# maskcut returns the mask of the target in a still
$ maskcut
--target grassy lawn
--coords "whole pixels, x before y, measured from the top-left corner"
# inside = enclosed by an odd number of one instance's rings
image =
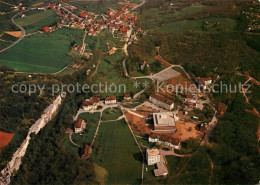
[[[75,41],[79,43],[82,36],[82,30],[78,30],[66,28],[63,28],[59,30],[48,34],[37,34],[32,36],[26,37],[16,45],[8,50],[0,54],[0,65],[6,65],[15,69],[18,71],[26,72],[45,73],[50,73],[57,72],[68,64],[73,59],[66,54],[69,49],[71,42]]]
[[[102,121],[112,120],[116,120],[118,117],[122,116],[122,111],[118,108],[108,108],[104,110],[102,116]]]
[[[98,124],[100,116],[100,113],[92,113],[94,114],[87,113],[83,113],[79,115],[79,118],[84,119],[86,121],[87,121],[85,132],[81,135],[77,134],[73,134],[72,137],[73,141],[78,144],[84,146],[84,144],[90,144],[92,141]]]
[[[106,169],[108,173],[108,176],[106,184],[140,184],[142,161],[141,155],[128,127],[124,119],[119,121],[111,122],[105,122],[101,123],[100,128],[97,139],[95,142],[93,151],[92,155],[96,163]]]

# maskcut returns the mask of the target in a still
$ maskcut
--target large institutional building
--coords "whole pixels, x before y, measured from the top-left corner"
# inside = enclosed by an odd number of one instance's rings
[[[160,158],[159,151],[158,149],[148,149],[146,150],[146,154],[147,164],[149,165],[153,165],[159,162],[160,162]]]
[[[175,132],[176,130],[175,116],[173,112],[163,112],[161,113],[153,113],[154,129],[154,131],[167,132]]]
[[[160,95],[156,94],[152,95],[151,95],[149,99],[150,102],[158,106],[168,110],[172,110],[174,107],[174,103],[173,101],[166,98]]]

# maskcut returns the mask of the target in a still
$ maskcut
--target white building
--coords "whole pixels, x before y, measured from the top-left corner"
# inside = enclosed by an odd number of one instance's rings
[[[78,119],[74,126],[75,133],[82,133],[86,127],[86,122],[83,120],[82,119]]]
[[[106,104],[116,104],[116,97],[114,96],[108,96],[107,98],[106,96],[105,103]]]
[[[174,107],[174,103],[173,101],[166,98],[160,95],[156,94],[152,95],[151,95],[149,99],[150,102],[154,104],[167,110],[172,110]]]
[[[160,162],[160,158],[159,151],[158,149],[148,149],[146,150],[146,154],[147,164],[149,165],[153,165],[159,162]]]
[[[163,112],[161,113],[153,113],[154,130],[154,131],[163,132],[175,132],[176,130],[176,125],[175,121],[174,114],[173,112]]]
[[[84,101],[83,100],[82,107],[85,111],[87,111],[96,110],[99,105],[101,104],[100,99],[101,98],[95,97],[91,97],[91,98]]]

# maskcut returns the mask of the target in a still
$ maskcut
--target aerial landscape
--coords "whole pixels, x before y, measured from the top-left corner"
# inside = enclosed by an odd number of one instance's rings
[[[0,185],[19,184],[118,184],[122,185],[157,184],[260,184],[260,1],[255,0],[23,0],[0,0],[0,157]]]

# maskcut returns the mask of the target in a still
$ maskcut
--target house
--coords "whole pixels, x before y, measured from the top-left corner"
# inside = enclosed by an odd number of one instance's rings
[[[84,101],[83,100],[82,107],[85,111],[87,111],[96,110],[97,108],[101,103],[100,98],[96,97],[91,97],[91,98]]]
[[[221,102],[219,102],[218,107],[218,115],[221,117],[224,115],[227,109],[227,105]]]
[[[129,101],[131,100],[131,98],[130,94],[126,93],[124,97],[124,100]]]
[[[209,85],[211,85],[212,81],[213,80],[209,77],[210,78],[205,78],[197,77],[196,76],[195,81],[198,85],[200,89],[201,88],[204,90],[206,90]]]
[[[80,13],[80,17],[85,18],[86,18],[87,14],[84,10],[83,12]]]
[[[152,94],[149,98],[149,101],[154,104],[158,106],[168,110],[172,110],[174,107],[174,103],[173,101],[166,98],[160,95],[156,94],[153,95]]]
[[[108,51],[108,54],[111,55],[115,53],[117,49],[114,47]]]
[[[172,112],[160,112],[158,113],[153,113],[154,130],[154,131],[161,132],[174,132],[178,129],[176,129],[176,125],[174,115]]]
[[[168,175],[168,170],[166,164],[162,162],[158,162],[157,164],[156,162],[157,169],[154,170],[154,174],[156,177],[160,176],[164,176]]]
[[[153,165],[159,162],[160,162],[160,158],[161,158],[159,154],[159,150],[157,149],[148,149],[146,150],[146,154],[147,164],[149,165]]]
[[[149,136],[148,140],[149,142],[154,143],[162,144],[162,143],[166,146],[168,146],[175,149],[179,150],[181,147],[181,143],[180,139],[176,138],[174,138],[170,135],[162,134],[153,133]]]
[[[49,32],[53,29],[50,27],[46,26],[41,29],[45,32]]]
[[[86,127],[86,122],[82,119],[78,119],[75,124],[74,127],[75,133],[82,133]]]
[[[107,98],[106,96],[105,103],[106,104],[116,104],[116,97],[114,96],[108,96]]]
[[[51,9],[55,9],[56,5],[55,7],[55,4],[50,4],[49,7]]]
[[[91,150],[90,146],[86,144],[85,146],[83,155],[81,157],[82,159],[86,159],[90,157]]]

